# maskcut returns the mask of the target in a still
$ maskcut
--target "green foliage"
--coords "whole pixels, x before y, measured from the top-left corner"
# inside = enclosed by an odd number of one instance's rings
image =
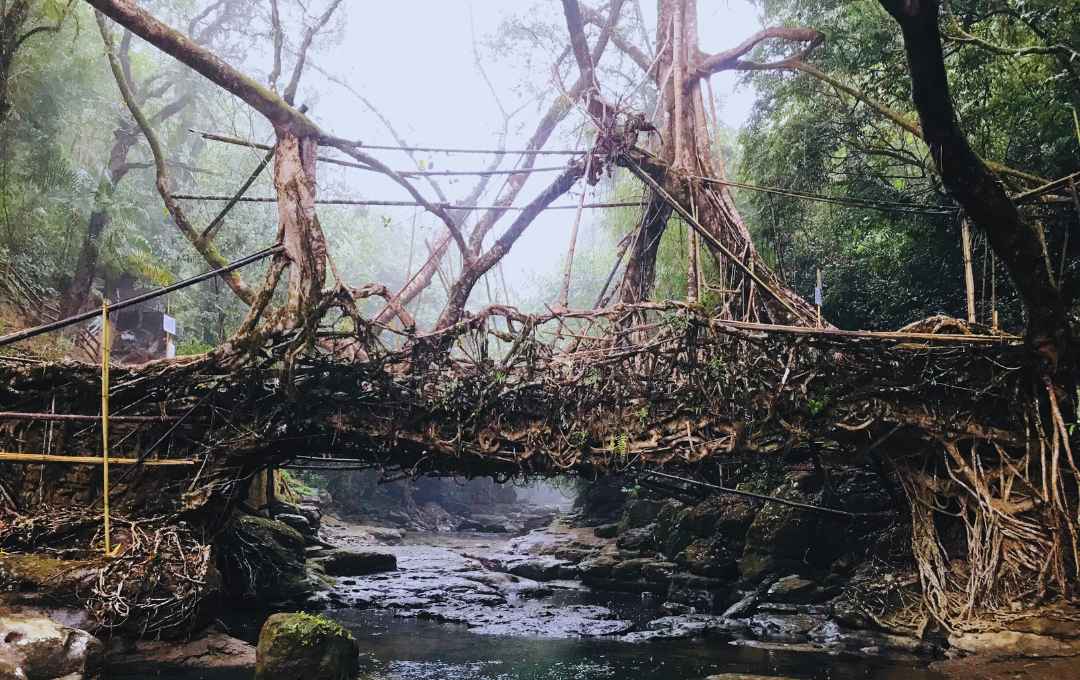
[[[816,267],[825,271],[825,315],[840,327],[893,329],[919,318],[942,312],[963,317],[964,303],[957,217],[886,212],[816,203],[790,197],[740,192],[740,204],[764,255],[789,283],[803,295],[812,298]],[[1058,177],[1076,170],[1077,146],[1071,110],[1080,100],[1080,68],[1060,54],[1007,55],[949,39],[960,27],[993,43],[1012,46],[1075,44],[1080,31],[1080,14],[1076,2],[969,0],[949,4],[956,18],[942,18],[951,90],[963,129],[981,156],[1046,177]],[[950,204],[923,143],[863,104],[808,75],[785,72],[760,72],[748,76],[760,94],[752,118],[740,137],[742,161],[738,166],[740,178],[751,183],[843,197],[934,205]],[[916,122],[900,31],[876,0],[763,0],[765,23],[808,25],[827,33],[827,41],[809,59],[821,70]],[[1019,303],[1003,268],[996,271],[998,306],[1004,324],[1015,328],[1022,323]],[[984,263],[985,244],[978,238],[974,249],[980,320],[988,320],[991,267]],[[1070,214],[1061,210],[1044,216],[1051,253],[1058,253]]]
[[[189,338],[182,341],[177,344],[176,352],[178,356],[185,356],[202,354],[212,350],[213,346],[203,341],[196,338]]]

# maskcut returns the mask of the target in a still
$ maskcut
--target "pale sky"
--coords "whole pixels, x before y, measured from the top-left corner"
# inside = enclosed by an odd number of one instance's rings
[[[474,64],[470,14],[480,41],[498,32],[503,17],[539,6],[530,0],[398,0],[385,3],[344,3],[345,19],[344,39],[337,45],[319,50],[312,56],[318,65],[347,82],[379,107],[410,142],[417,145],[492,148],[502,120],[488,89]],[[349,93],[311,69],[305,75],[298,102],[310,102],[313,115],[329,132],[374,144],[394,144],[389,132]],[[575,211],[547,212],[525,232],[502,264],[513,289],[561,269]],[[700,47],[709,53],[730,48],[761,27],[757,10],[746,0],[700,2]],[[739,128],[748,116],[755,94],[747,87],[738,87],[736,74],[721,74],[712,78],[721,118],[730,127]],[[516,108],[520,100],[511,92],[522,72],[515,61],[520,55],[486,55],[486,69],[506,108]],[[401,188],[380,177],[356,171],[341,176],[353,198],[410,200]],[[533,104],[514,119],[521,128],[507,139],[508,148],[522,148],[551,97],[539,108]],[[441,169],[481,169],[489,162],[486,156],[449,156],[440,154],[426,157]],[[442,184],[451,200],[463,197],[476,179],[464,178]],[[547,184],[554,174],[536,174],[515,203],[524,204],[538,188]],[[579,245],[586,248],[595,229],[593,210],[583,216]],[[378,152],[378,157],[397,169],[412,167],[406,156],[396,152]],[[551,60],[546,55],[531,68],[542,79],[550,73]],[[655,25],[655,2],[642,3],[651,36]],[[548,148],[575,147],[575,140],[556,133]],[[404,222],[411,220],[412,209],[379,209]],[[562,157],[541,157],[536,165],[551,166],[566,162]],[[553,19],[563,21],[558,1],[546,3]],[[434,239],[435,220],[429,216],[420,220]],[[492,236],[497,236],[512,218],[504,218]],[[557,203],[569,204],[577,200],[569,194]],[[491,204],[495,193],[490,189],[483,202]],[[419,185],[432,200],[435,196],[425,184]],[[496,177],[490,186],[495,189],[504,178]],[[511,167],[509,156],[502,167]]]

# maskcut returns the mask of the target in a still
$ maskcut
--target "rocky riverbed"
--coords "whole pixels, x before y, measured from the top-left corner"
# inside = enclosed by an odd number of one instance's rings
[[[603,637],[628,643],[710,637],[741,645],[837,655],[885,657],[914,662],[939,656],[941,651],[931,644],[903,636],[847,626],[822,588],[796,574],[780,578],[765,588],[743,594],[721,613],[686,602],[702,602],[712,584],[704,577],[677,573],[677,565],[625,553],[614,538],[597,537],[595,528],[573,526],[575,518],[563,516],[545,527],[514,538],[469,534],[405,534],[332,520],[322,524],[327,541],[358,554],[384,552],[396,557],[397,570],[336,578],[332,587],[318,595],[314,602],[330,610],[375,608],[392,612],[395,616],[466,625],[475,634],[547,637]],[[587,585],[591,579],[603,584],[603,591]]]
[[[1080,651],[1080,633],[1064,611],[1030,617],[1024,630],[946,636],[891,629],[851,601],[847,586],[870,567],[849,561],[850,543],[813,544],[830,526],[800,514],[714,497],[698,503],[633,498],[608,518],[518,506],[478,516],[450,518],[440,533],[410,520],[405,527],[322,513],[315,499],[279,509],[274,519],[238,514],[228,531],[244,552],[221,551],[221,580],[227,584],[244,575],[260,589],[217,613],[216,622],[190,640],[140,641],[118,634],[102,645],[78,628],[94,629],[72,609],[42,609],[44,584],[25,581],[23,590],[4,596],[0,621],[16,632],[0,645],[0,678],[21,677],[12,670],[38,664],[28,677],[57,678],[48,662],[60,661],[78,677],[90,677],[106,658],[108,677],[135,680],[151,669],[163,678],[249,679],[259,627],[269,612],[316,609],[345,626],[358,639],[368,677],[419,680],[427,678],[699,678],[728,672],[792,678],[999,678],[1001,669],[1014,668],[1017,678],[1065,678],[1072,658],[1008,665],[985,661],[996,656],[1067,657]],[[901,572],[878,568],[879,590],[890,592],[910,587]],[[33,556],[0,556],[0,573],[10,573]],[[800,498],[797,477],[776,491]],[[956,658],[964,651],[981,652],[980,658]],[[233,574],[232,558],[249,571]],[[272,562],[252,562],[254,555],[271,556]]]

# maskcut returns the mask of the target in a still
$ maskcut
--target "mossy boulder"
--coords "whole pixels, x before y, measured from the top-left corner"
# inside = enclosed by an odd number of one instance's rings
[[[324,617],[303,613],[278,613],[268,618],[261,629],[256,652],[255,680],[352,680],[359,672],[359,648],[351,634],[340,625]]]
[[[88,588],[96,579],[100,559],[62,559],[36,554],[22,554],[0,553],[0,591],[8,590],[29,591],[37,592],[58,603],[76,602],[75,594],[78,590]]]
[[[305,568],[305,541],[299,532],[283,523],[254,515],[238,514],[232,521],[217,543],[218,565],[227,593],[236,596],[275,602],[299,601],[307,598],[316,589]]]
[[[689,543],[685,548],[675,555],[674,560],[679,567],[697,575],[719,578],[732,579],[738,576],[737,554],[723,536],[718,535],[713,537],[696,539]]]
[[[815,557],[823,545],[821,515],[804,509],[767,501],[761,508],[747,531],[743,552],[739,562],[739,570],[744,580],[749,584],[756,583],[769,576],[778,576],[785,573],[799,572],[813,565]],[[794,484],[787,483],[772,491],[772,496],[805,503],[820,504],[820,495],[804,493]]]

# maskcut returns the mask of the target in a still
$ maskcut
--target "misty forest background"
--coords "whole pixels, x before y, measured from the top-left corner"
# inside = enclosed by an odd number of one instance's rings
[[[147,288],[167,284],[209,268],[170,220],[155,189],[150,151],[118,94],[91,12],[83,3],[20,0],[3,2],[4,53],[0,57],[0,235],[0,333],[99,304],[109,282],[129,273]],[[762,251],[789,286],[812,300],[815,270],[825,273],[824,315],[841,328],[892,329],[933,314],[965,315],[958,216],[875,210],[739,189],[734,193]],[[1057,178],[1076,170],[1080,151],[1080,58],[1066,46],[1080,44],[1080,4],[1073,0],[964,0],[951,3],[945,24],[947,66],[961,126],[980,155],[1040,177]],[[925,145],[862,103],[805,74],[770,71],[738,76],[757,96],[751,113],[741,129],[725,128],[714,149],[732,180],[790,191],[928,206],[950,206]],[[177,193],[231,195],[265,152],[206,141],[190,129],[208,130],[264,142],[273,134],[248,108],[134,37],[117,35],[134,91],[166,147]],[[462,4],[461,13],[499,11],[499,30],[460,38],[475,44],[478,71],[461,77],[495,76],[502,100],[433,101],[411,119],[469,117],[474,110],[501,107],[512,114],[503,140],[495,129],[488,143],[510,146],[556,96],[549,69],[564,47],[565,29],[557,1],[501,3],[496,11]],[[769,0],[753,3],[764,24],[812,26],[828,35],[811,59],[815,67],[914,120],[900,32],[875,0]],[[424,259],[440,225],[418,209],[320,206],[319,214],[343,280],[400,287]],[[195,36],[229,61],[263,77],[269,70],[270,4],[250,1],[147,0],[148,10]],[[347,102],[365,128],[341,132],[375,143],[394,143],[364,100],[364,69],[393,69],[395,54],[383,64],[334,64],[349,16],[367,10],[350,4],[319,36],[311,54],[314,66],[298,99],[318,118],[323,101]],[[169,312],[180,321],[180,354],[203,352],[228,337],[247,309],[225,285],[213,280],[168,297]],[[532,312],[556,301],[565,241],[525,256],[528,268],[507,264],[476,289],[472,305],[508,301]],[[589,212],[575,265],[570,307],[591,306],[614,261],[615,244],[637,224],[638,208]],[[225,259],[235,259],[271,245],[278,225],[273,203],[245,203],[230,213],[215,242]],[[1004,328],[1022,328],[1021,308],[1002,268],[996,269],[981,237],[975,237],[974,257],[980,321],[988,321],[992,287]],[[634,64],[611,49],[601,65],[612,97],[650,113],[655,100]],[[347,168],[320,166],[320,196],[401,200],[406,197]],[[661,250],[656,298],[683,298],[687,229],[668,229]],[[1056,207],[1042,214],[1050,253],[1058,259],[1066,232],[1077,224],[1073,211]],[[641,185],[619,170],[593,193],[598,200],[638,200]],[[438,278],[411,307],[421,327],[429,327],[447,299]],[[577,116],[568,116],[550,146],[577,149],[588,140]],[[418,158],[420,167],[485,167],[492,158],[479,156],[454,161],[431,153]],[[409,25],[380,27],[400,33],[407,64],[431,58],[426,45],[409,43]],[[642,44],[653,31],[632,16],[621,29],[625,40]],[[64,356],[71,338],[51,337],[33,348],[45,356]],[[222,204],[188,203],[194,222],[205,226]],[[293,26],[312,22],[298,3],[282,3]],[[435,139],[418,125],[409,142],[453,145],[459,140]],[[273,196],[269,172],[260,177],[248,195]],[[468,193],[473,179],[445,183],[454,195]],[[444,263],[447,281],[458,266],[451,252]],[[546,219],[572,222],[574,211],[560,211]],[[411,167],[415,160],[398,154],[394,167]],[[258,266],[242,274],[251,282],[262,280]],[[498,190],[497,177],[478,204]],[[401,88],[418,87],[404,74]]]

